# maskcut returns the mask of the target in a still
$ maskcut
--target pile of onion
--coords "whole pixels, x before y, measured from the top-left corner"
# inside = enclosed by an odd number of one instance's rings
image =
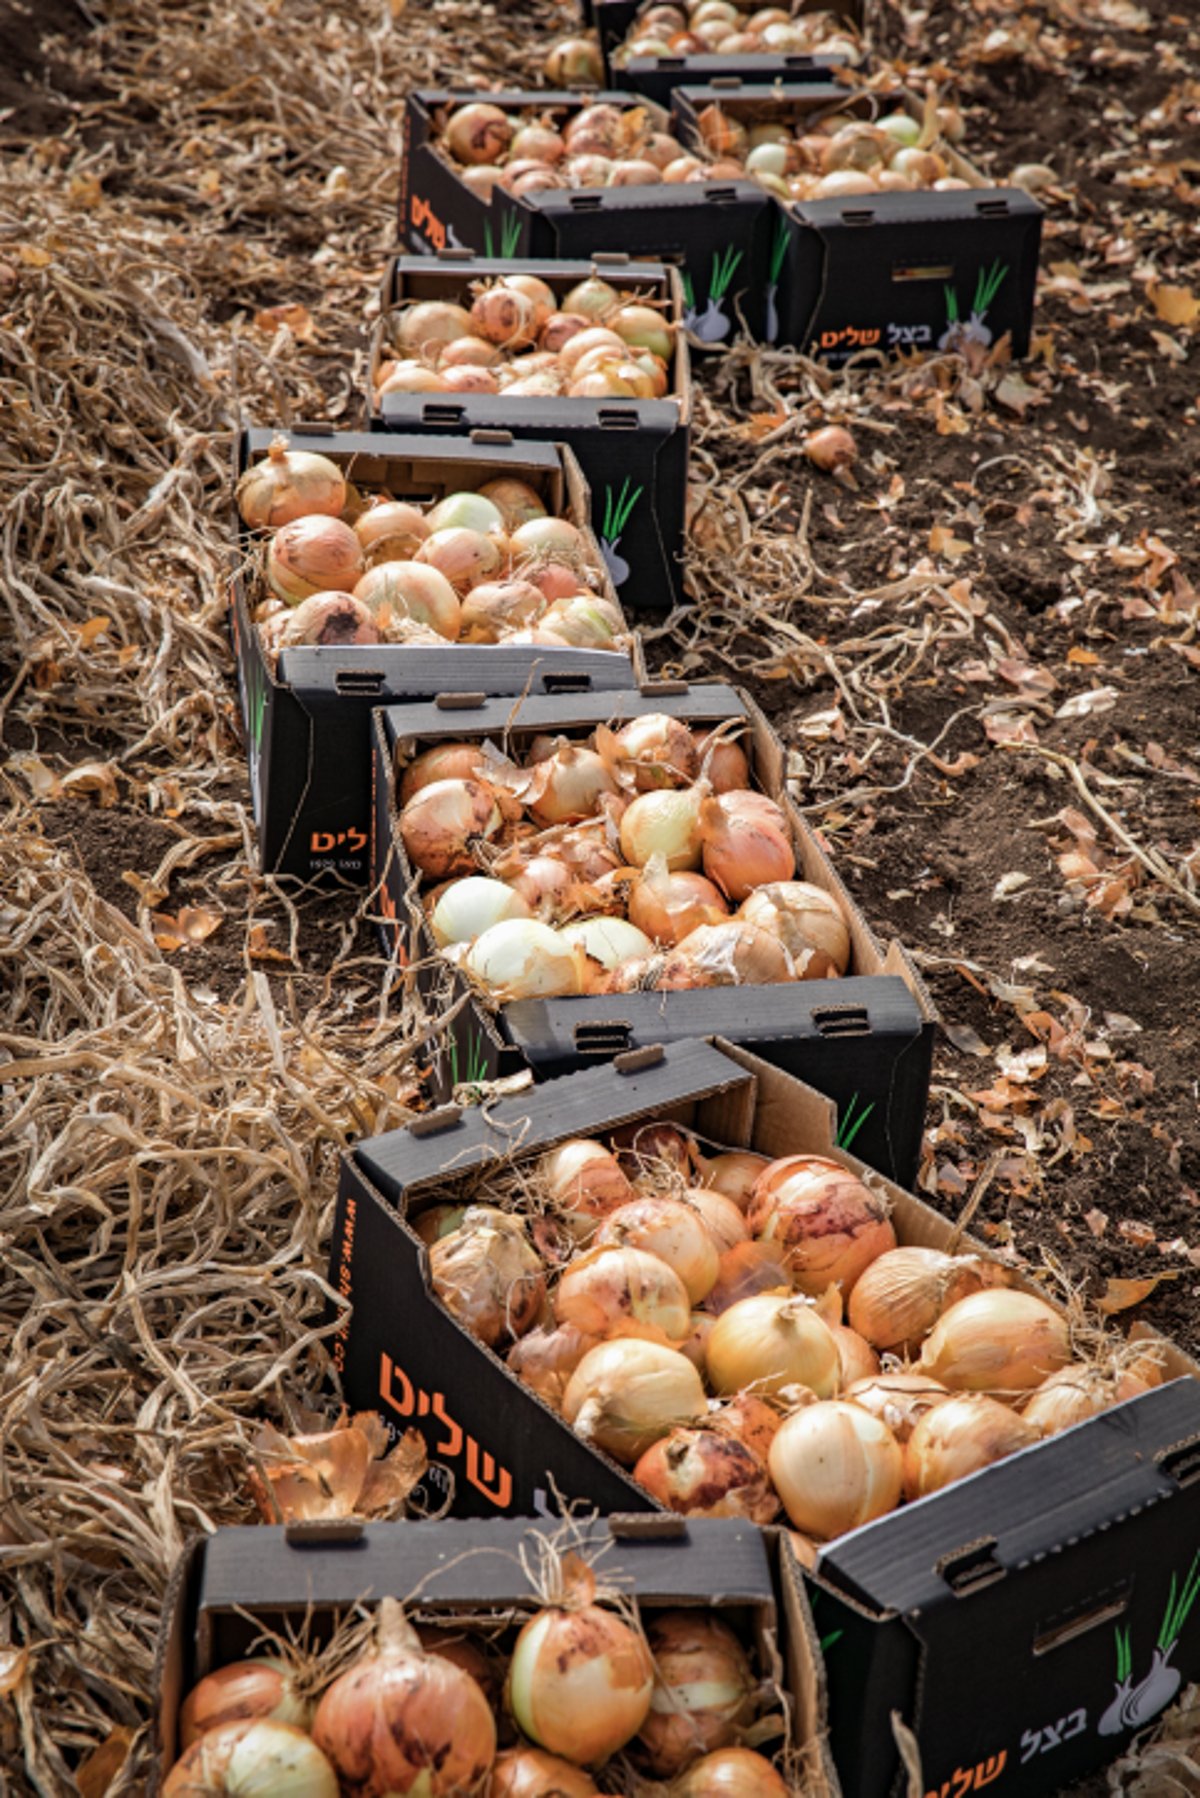
[[[263,549],[266,596],[254,612],[269,650],[302,645],[510,643],[606,650],[626,648],[629,635],[591,531],[549,513],[537,492],[525,481],[506,476],[421,506],[380,492],[365,502],[348,487],[340,470],[323,455],[289,451],[281,437],[238,483],[238,505],[245,524],[273,532]]]
[[[949,110],[931,131],[900,104],[872,119],[845,111],[840,103],[831,113],[793,102],[778,108],[775,120],[759,118],[746,126],[714,102],[703,109],[697,120],[701,146],[687,160],[700,170],[674,179],[710,179],[716,167],[725,177],[752,179],[783,200],[820,201],[888,191],[950,191],[970,188],[971,183],[955,172],[943,133],[954,129],[955,116]],[[725,0],[707,0],[707,4],[722,5]]]
[[[585,741],[563,737],[534,739],[523,764],[509,759],[489,744],[449,743],[430,748],[403,767],[399,834],[410,866],[435,889],[426,896],[426,920],[437,946],[493,1003],[594,993],[772,983],[839,976],[849,966],[851,939],[839,901],[823,889],[797,878],[791,821],[781,805],[750,787],[746,755],[728,735],[692,730],[667,714],[651,712],[616,730],[601,726]]]
[[[642,8],[614,57],[615,66],[624,67],[634,59],[710,55],[733,59],[747,55],[823,54],[853,59],[859,54],[859,42],[845,19],[825,10],[800,14],[784,8],[741,8],[729,0],[687,0],[686,6],[653,2]]]
[[[376,407],[389,394],[444,392],[544,398],[621,398],[660,399],[668,396],[675,326],[648,296],[592,276],[558,294],[538,276],[513,272],[463,291],[459,301],[411,302],[387,315],[384,346],[373,375]],[[505,183],[504,171],[497,171],[497,186]]]

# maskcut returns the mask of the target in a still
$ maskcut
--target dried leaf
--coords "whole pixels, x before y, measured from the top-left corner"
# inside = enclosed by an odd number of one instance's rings
[[[968,541],[955,537],[947,527],[936,525],[929,532],[928,547],[933,554],[942,556],[952,561],[957,560],[971,552],[973,545]]]
[[[63,791],[95,794],[101,807],[106,809],[116,804],[119,797],[116,766],[111,762],[101,763],[91,762],[77,765],[62,776],[60,784]]]
[[[89,647],[102,635],[111,628],[111,619],[104,615],[98,615],[89,619],[79,627],[76,634],[81,647]]]
[[[1200,317],[1200,305],[1190,288],[1152,282],[1147,289],[1148,297],[1158,318],[1173,327],[1190,326]]]
[[[968,1025],[947,1024],[943,1026],[944,1034],[953,1047],[962,1053],[974,1055],[990,1055],[991,1051],[989,1047],[972,1027]]]
[[[1100,686],[1070,697],[1055,712],[1056,718],[1063,719],[1085,718],[1112,708],[1120,696],[1117,689],[1107,686]]]
[[[7,1697],[13,1694],[21,1683],[28,1669],[30,1656],[27,1647],[0,1649],[0,1697]]]
[[[985,714],[982,720],[984,731],[989,740],[998,744],[1016,746],[1023,744],[1038,744],[1038,738],[1033,719],[1028,714],[1007,712],[995,714]]]
[[[1099,665],[1101,659],[1094,652],[1078,646],[1072,645],[1067,654],[1067,662],[1074,665],[1089,667]]]
[[[224,913],[204,906],[180,908],[177,919],[177,925],[180,932],[187,941],[193,943],[203,942],[217,930],[223,921]]]
[[[1097,1208],[1092,1208],[1084,1215],[1084,1220],[1092,1234],[1098,1238],[1103,1237],[1107,1229],[1109,1220],[1107,1214]]]
[[[80,1798],[103,1798],[113,1787],[127,1760],[133,1739],[133,1730],[120,1726],[113,1729],[103,1742],[86,1757],[74,1776]]]
[[[290,956],[285,952],[274,948],[269,942],[265,926],[261,924],[253,924],[249,930],[247,940],[247,950],[251,959],[289,966],[294,965]]]
[[[311,341],[317,335],[315,324],[307,307],[298,303],[282,303],[259,311],[255,314],[253,322],[257,328],[273,333],[281,327],[286,327],[299,342]]]
[[[1178,1277],[1178,1271],[1165,1271],[1156,1275],[1138,1278],[1107,1277],[1105,1295],[1096,1301],[1096,1309],[1109,1316],[1142,1303],[1161,1283]]]
[[[1012,871],[1002,875],[993,888],[992,897],[994,901],[1001,901],[1011,898],[1029,883],[1033,877],[1020,871]]]

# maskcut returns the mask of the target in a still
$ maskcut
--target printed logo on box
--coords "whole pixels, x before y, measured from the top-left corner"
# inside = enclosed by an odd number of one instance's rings
[[[414,230],[420,237],[419,249],[424,253],[435,254],[449,247],[464,248],[452,225],[447,225],[439,219],[430,203],[413,194],[410,201],[410,221]]]
[[[367,846],[369,839],[367,833],[354,826],[350,826],[343,830],[313,830],[310,836],[310,852],[315,856],[328,856],[343,847],[356,856],[360,856]]]
[[[444,1461],[461,1462],[466,1481],[500,1511],[507,1510],[512,1505],[513,1485],[511,1472],[502,1465],[452,1418],[447,1409],[445,1395],[436,1391],[431,1395],[414,1385],[401,1366],[385,1353],[380,1354],[379,1396],[385,1406],[404,1419],[429,1417],[444,1428],[443,1437],[430,1425],[425,1428],[430,1454]]]

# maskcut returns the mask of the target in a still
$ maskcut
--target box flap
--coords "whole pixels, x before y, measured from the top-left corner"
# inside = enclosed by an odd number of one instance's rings
[[[544,697],[535,690],[514,706],[509,698],[488,698],[466,710],[445,709],[431,702],[381,708],[381,717],[388,743],[454,738],[466,731],[473,737],[499,737],[511,729],[537,731],[583,729],[650,714],[663,709],[663,695],[626,689],[573,697],[567,716],[560,697]],[[733,688],[707,683],[668,697],[671,716],[701,721],[744,717],[746,711]],[[447,684],[428,691],[473,691],[467,682],[452,690]]]
[[[627,689],[635,670],[630,656],[617,650],[539,649],[513,644],[448,644],[444,647],[421,644],[400,644],[302,647],[280,651],[276,673],[306,707],[326,697],[373,697],[377,703],[409,697],[426,700],[442,692],[483,692],[505,696],[497,709],[510,713],[513,697],[527,692],[534,696],[571,694],[585,701],[595,692]],[[444,724],[454,713],[436,712]]]

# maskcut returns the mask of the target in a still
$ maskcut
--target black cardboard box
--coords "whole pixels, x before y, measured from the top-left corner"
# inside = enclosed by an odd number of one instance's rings
[[[464,1083],[489,1080],[531,1065],[538,1079],[551,1079],[647,1044],[718,1034],[743,1044],[835,1099],[847,1136],[864,1159],[901,1181],[912,1182],[918,1166],[931,1066],[935,1014],[923,983],[897,943],[884,952],[810,831],[786,797],[786,754],[753,701],[728,686],[674,684],[625,693],[512,703],[485,702],[466,709],[442,703],[381,708],[375,723],[376,792],[372,844],[372,885],[380,888],[385,950],[404,953],[422,971],[410,977],[435,1018],[463,991],[424,933],[421,909],[409,900],[415,881],[398,834],[395,772],[398,744],[415,749],[445,739],[508,738],[518,755],[522,741],[541,731],[585,735],[597,725],[662,710],[696,724],[744,718],[755,781],[786,807],[792,827],[799,875],[837,895],[849,924],[852,945],[850,967],[845,977],[774,985],[518,1001],[492,1014],[473,1002],[457,1013],[454,1027],[434,1053],[432,1085],[440,1097]]]
[[[833,1755],[846,1798],[900,1798],[906,1791],[890,1721],[893,1709],[917,1735],[928,1798],[959,1798],[987,1788],[1002,1798],[1040,1798],[1120,1753],[1133,1732],[1173,1697],[1172,1668],[1186,1682],[1200,1678],[1200,1609],[1192,1607],[1200,1558],[1200,1369],[1171,1344],[1157,1338],[1168,1383],[829,1544],[806,1579],[825,1660]],[[343,1163],[329,1279],[355,1309],[334,1347],[347,1397],[356,1408],[375,1408],[395,1431],[416,1424],[457,1473],[456,1506],[462,1493],[465,1444],[476,1441],[476,1466],[492,1445],[491,1498],[506,1496],[514,1508],[539,1506],[574,1437],[562,1422],[514,1380],[497,1356],[468,1337],[428,1290],[426,1252],[403,1218],[407,1211],[467,1191],[478,1172],[543,1150],[572,1135],[599,1134],[642,1116],[666,1116],[712,1139],[778,1156],[802,1151],[831,1155],[888,1197],[899,1242],[988,1253],[931,1208],[835,1146],[833,1108],[814,1091],[728,1043],[677,1043],[505,1099],[484,1110],[452,1110],[360,1145]],[[650,1503],[628,1474],[596,1454],[591,1477],[604,1506],[615,1482]],[[558,1486],[569,1497],[582,1473],[573,1466]],[[477,1489],[464,1502],[483,1509]]]
[[[682,332],[677,334],[669,394],[661,399],[582,399],[514,397],[505,394],[385,395],[377,411],[374,399],[374,376],[385,331],[382,316],[371,346],[367,393],[373,422],[391,431],[463,434],[477,428],[506,428],[518,442],[533,438],[567,444],[574,452],[591,491],[593,527],[621,602],[628,613],[665,610],[681,599],[691,401],[687,342]],[[591,274],[599,275],[621,291],[632,290],[664,306],[664,316],[680,324],[685,307],[678,270],[656,263],[638,263],[617,252],[586,262],[490,259],[459,250],[445,250],[435,257],[396,257],[387,265],[381,297],[381,315],[408,301],[451,300],[469,305],[471,283],[516,271],[540,278],[560,297]]]
[[[768,262],[763,334],[766,341],[795,347],[836,366],[865,349],[885,353],[952,348],[969,341],[985,347],[1010,333],[1014,357],[1025,356],[1029,346],[1043,211],[1024,190],[989,184],[962,155],[942,145],[951,173],[971,183],[970,190],[888,192],[840,200],[778,202]],[[698,115],[716,103],[732,118],[747,125],[860,112],[866,117],[901,107],[921,116],[921,104],[903,90],[850,92],[834,83],[763,88],[729,79],[718,86],[679,86],[672,95],[672,126],[682,142],[699,144]]]
[[[642,95],[659,104],[667,106],[679,85],[704,85],[728,78],[764,86],[830,79],[831,72],[855,60],[840,55],[787,53],[722,56],[720,52],[662,57],[635,57],[620,63],[615,57],[635,21],[650,0],[595,0],[593,15],[603,62],[603,83],[608,87]],[[790,9],[796,17],[823,11],[833,13],[860,32],[864,24],[865,0],[803,0]]]
[[[175,1565],[165,1594],[155,1665],[158,1700],[148,1798],[154,1798],[179,1751],[178,1717],[182,1699],[199,1678],[249,1652],[260,1626],[310,1632],[318,1642],[357,1605],[389,1596],[413,1602],[422,1619],[448,1624],[467,1616],[511,1616],[517,1624],[539,1603],[521,1569],[520,1550],[537,1552],[534,1531],[559,1543],[560,1525],[494,1518],[480,1521],[231,1527],[191,1542]],[[758,1672],[778,1689],[791,1747],[803,1769],[804,1792],[811,1798],[840,1798],[824,1742],[824,1693],[820,1654],[796,1564],[781,1533],[730,1520],[698,1521],[682,1528],[683,1519],[621,1516],[577,1521],[571,1542],[645,1611],[694,1605],[716,1608],[747,1647]]]
[[[417,253],[432,254],[449,247],[471,249],[489,257],[582,260],[611,251],[679,266],[687,310],[684,322],[699,342],[719,345],[737,333],[739,316],[753,336],[761,333],[761,307],[773,219],[771,198],[752,180],[573,190],[547,190],[516,198],[497,188],[487,202],[472,192],[435,147],[440,117],[475,97],[519,114],[527,108],[562,119],[599,100],[626,107],[639,103],[628,93],[577,94],[539,90],[477,94],[445,90],[415,90],[406,98],[399,220],[401,241]],[[664,112],[657,122],[667,129]]]
[[[273,669],[252,618],[257,587],[254,537],[234,515],[236,553],[230,589],[230,617],[262,870],[307,879],[333,873],[361,885],[367,879],[371,808],[371,708],[388,699],[430,697],[450,687],[499,694],[582,692],[625,687],[641,672],[640,647],[634,637],[629,653],[494,645],[306,647],[282,650]],[[433,498],[510,473],[527,481],[541,493],[549,508],[590,531],[588,488],[570,451],[548,443],[515,445],[506,432],[492,431],[433,445],[427,437],[325,432],[310,427],[286,434],[291,448],[317,451],[344,468],[364,487],[385,486],[396,497]],[[278,432],[254,428],[242,433],[235,448],[235,477],[265,453]]]

